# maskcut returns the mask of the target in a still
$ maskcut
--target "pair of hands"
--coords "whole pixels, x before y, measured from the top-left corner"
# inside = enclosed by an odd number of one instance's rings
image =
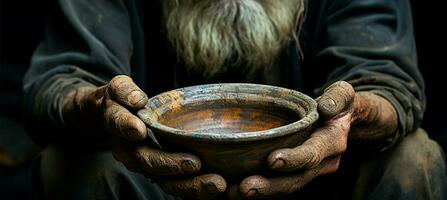
[[[133,114],[147,103],[149,97],[133,83],[132,79],[126,76],[117,76],[106,85],[98,88],[90,87],[80,87],[68,94],[62,114],[66,125],[76,129],[87,137],[96,139],[111,135],[112,151],[116,159],[122,162],[129,170],[141,173],[155,180],[166,192],[186,198],[199,199],[210,199],[224,195],[232,199],[245,198],[262,198],[278,196],[295,192],[315,178],[322,175],[335,172],[338,168],[341,156],[347,148],[348,137],[359,141],[371,143],[379,142],[393,136],[397,128],[397,114],[392,105],[385,99],[369,92],[355,92],[351,85],[346,82],[336,82],[326,89],[323,95],[317,98],[318,106],[321,122],[309,139],[301,145],[294,148],[276,150],[269,155],[266,163],[273,171],[290,172],[277,176],[265,176],[259,175],[247,177],[238,185],[229,186],[223,177],[217,174],[198,175],[201,167],[200,159],[193,154],[168,152],[148,146],[144,141],[148,138],[145,124]]]

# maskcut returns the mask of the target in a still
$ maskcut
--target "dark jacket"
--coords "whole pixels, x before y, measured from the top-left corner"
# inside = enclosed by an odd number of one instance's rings
[[[102,85],[106,83],[116,75],[125,74],[132,76],[138,85],[150,96],[179,87],[214,82],[254,82],[282,86],[300,91],[315,97],[321,93],[323,88],[338,80],[345,80],[352,84],[357,91],[371,91],[388,99],[396,108],[399,118],[399,130],[395,137],[388,140],[385,146],[390,146],[420,125],[425,107],[424,83],[417,66],[416,49],[414,39],[410,6],[408,0],[314,0],[306,1],[305,21],[299,33],[300,45],[291,43],[280,56],[279,65],[270,71],[260,72],[255,79],[249,80],[236,71],[230,72],[223,76],[208,81],[192,74],[188,74],[181,65],[177,63],[161,28],[159,1],[125,0],[93,1],[89,0],[59,0],[52,10],[45,36],[35,53],[31,62],[31,67],[24,80],[25,108],[29,130],[35,141],[42,145],[63,140],[70,140],[74,135],[64,128],[60,113],[62,98],[71,88],[81,84]]]

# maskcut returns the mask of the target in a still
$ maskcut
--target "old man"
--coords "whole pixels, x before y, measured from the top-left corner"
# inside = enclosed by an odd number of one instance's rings
[[[225,198],[262,198],[399,199],[446,199],[446,169],[442,150],[419,128],[425,107],[424,84],[417,65],[410,7],[408,0],[165,0],[161,1],[117,0],[59,0],[52,10],[44,38],[33,56],[31,67],[24,81],[25,105],[29,130],[35,141],[45,147],[36,166],[38,188],[42,197],[52,199],[165,199],[178,198],[202,199]],[[280,86],[304,92],[317,98],[321,122],[306,142],[294,148],[275,150],[264,160],[271,172],[264,174],[255,174],[237,182],[230,182],[220,175],[202,173],[200,158],[190,152],[172,152],[155,148],[144,142],[147,138],[147,128],[134,112],[143,107],[150,96],[178,87],[217,82],[248,82]]]

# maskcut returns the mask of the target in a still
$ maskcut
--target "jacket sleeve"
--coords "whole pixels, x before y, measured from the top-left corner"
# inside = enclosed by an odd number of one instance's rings
[[[34,140],[40,145],[44,145],[54,140],[64,140],[70,137],[69,130],[65,130],[60,114],[63,97],[74,87],[82,85],[92,85],[97,86],[102,85],[118,74],[130,74],[130,59],[133,47],[132,43],[130,22],[125,2],[120,0],[97,1],[87,0],[59,0],[54,6],[50,15],[44,37],[33,55],[30,68],[25,76],[23,85],[25,118],[28,131]]]
[[[383,144],[383,150],[390,147],[420,126],[425,108],[424,82],[417,66],[417,55],[415,46],[410,3],[406,0],[337,0],[324,3],[326,8],[321,19],[321,37],[318,41],[322,41],[312,59],[313,66],[319,68],[332,68],[325,85],[317,90],[320,95],[325,87],[338,80],[345,80],[352,84],[356,91],[370,91],[385,98],[390,101],[398,113],[399,123],[398,131],[394,138],[391,138]]]

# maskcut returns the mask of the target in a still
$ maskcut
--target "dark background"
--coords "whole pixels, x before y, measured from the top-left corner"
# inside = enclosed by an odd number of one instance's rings
[[[0,140],[0,159],[2,159],[2,150],[9,153],[11,158],[18,162],[0,165],[0,199],[25,199],[31,197],[32,193],[28,192],[31,187],[30,170],[29,166],[33,157],[38,150],[27,137],[25,132],[21,126],[21,80],[29,64],[31,54],[42,37],[49,1],[28,1],[0,0],[1,13],[0,24]],[[447,57],[445,53],[447,31],[445,27],[444,6],[440,5],[442,1],[433,1],[429,2],[412,0],[415,32],[418,51],[419,67],[425,77],[427,101],[427,109],[422,127],[427,130],[431,137],[436,140],[446,149],[447,145],[447,129],[444,114],[447,114],[446,101],[443,97],[446,89],[447,74],[444,73],[446,66],[444,61]]]

